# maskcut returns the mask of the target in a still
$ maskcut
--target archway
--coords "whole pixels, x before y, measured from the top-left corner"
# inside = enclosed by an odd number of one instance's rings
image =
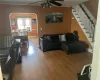
[[[30,21],[30,31],[28,31],[28,35],[29,37],[38,36],[38,24],[37,15],[34,13],[12,13],[9,15],[10,23],[11,31],[15,31],[13,30],[18,31],[18,29],[22,29],[20,25],[20,28],[18,25],[18,21],[20,21],[20,20],[24,22],[23,23],[22,25],[24,26],[25,29],[25,25],[27,27],[25,24],[27,24],[27,22],[27,20],[29,24],[29,19]],[[19,23],[20,23],[21,22],[19,22]],[[25,23],[25,22],[26,22],[26,23]]]

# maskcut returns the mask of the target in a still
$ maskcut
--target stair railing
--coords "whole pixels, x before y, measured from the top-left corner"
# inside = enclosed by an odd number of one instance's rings
[[[84,9],[81,5],[77,5],[77,6],[73,8],[73,12],[74,10],[76,14],[74,14],[79,16],[76,18],[79,18],[79,20],[81,23],[81,25],[83,25],[85,30],[87,31],[85,32],[89,34],[89,38],[93,39],[92,40],[92,42],[94,42],[94,38],[95,30],[95,24],[93,22]]]

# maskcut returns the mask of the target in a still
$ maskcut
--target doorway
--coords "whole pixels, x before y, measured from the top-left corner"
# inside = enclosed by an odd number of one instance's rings
[[[26,29],[28,29],[28,36],[31,37],[38,36],[38,28],[37,15],[34,13],[11,13],[9,17],[10,19],[10,23],[11,31],[16,31]]]

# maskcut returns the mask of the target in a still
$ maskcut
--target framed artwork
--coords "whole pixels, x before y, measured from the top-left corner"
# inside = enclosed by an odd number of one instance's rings
[[[45,14],[46,22],[47,23],[58,23],[63,22],[63,13],[59,12],[50,12]]]
[[[11,19],[11,26],[16,26],[16,20],[15,19]]]
[[[36,19],[32,19],[32,23],[35,24],[36,24]]]

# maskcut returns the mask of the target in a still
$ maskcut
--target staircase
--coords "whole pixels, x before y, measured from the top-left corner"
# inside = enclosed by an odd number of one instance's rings
[[[85,6],[84,4],[79,4],[81,5],[78,5],[74,7],[73,6],[72,12],[78,23],[86,36],[92,47],[90,50],[90,47],[88,51],[92,53],[93,51],[94,37],[95,32],[95,28],[96,20],[95,19],[88,10]]]

